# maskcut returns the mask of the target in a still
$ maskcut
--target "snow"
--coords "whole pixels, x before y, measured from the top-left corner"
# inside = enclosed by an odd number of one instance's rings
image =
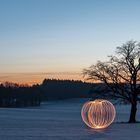
[[[24,108],[20,108],[16,109],[16,108],[11,109],[3,108],[0,109],[0,140],[140,140],[140,123],[135,124],[131,124],[119,123],[120,122],[128,121],[129,116],[130,106],[128,105],[118,105],[116,106],[117,114],[115,121],[111,126],[106,129],[102,130],[96,130],[88,128],[82,121],[80,112],[83,104],[87,99],[71,99],[73,100],[55,101],[47,102],[43,103],[40,107]],[[140,119],[140,106],[138,106],[137,120],[138,119]]]

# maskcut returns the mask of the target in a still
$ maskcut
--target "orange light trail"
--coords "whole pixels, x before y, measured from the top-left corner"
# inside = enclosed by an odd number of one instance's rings
[[[82,108],[81,113],[82,118],[86,125],[90,127],[91,128],[98,129],[102,129],[108,127],[114,120],[116,115],[116,111],[114,105],[110,102],[106,100],[98,99],[99,100],[90,101],[85,103]]]

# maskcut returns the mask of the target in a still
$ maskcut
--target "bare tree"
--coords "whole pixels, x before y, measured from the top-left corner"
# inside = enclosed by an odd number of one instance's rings
[[[87,78],[88,79],[98,82],[97,81],[104,83],[105,87],[103,90],[105,92],[101,92],[101,88],[98,88],[99,94],[100,92],[99,96],[104,95],[102,94],[107,93],[110,97],[116,99],[120,99],[129,102],[131,105],[131,110],[130,114],[129,123],[135,123],[136,121],[136,116],[138,97],[140,93],[140,43],[131,40],[127,42],[121,46],[116,48],[116,52],[115,55],[109,56],[109,60],[105,62],[98,61],[95,65],[93,65],[87,69],[84,69],[83,73]]]

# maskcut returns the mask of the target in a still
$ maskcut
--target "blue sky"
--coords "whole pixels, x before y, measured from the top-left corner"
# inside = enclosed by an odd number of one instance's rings
[[[98,60],[106,61],[107,55],[112,54],[115,50],[116,46],[120,45],[125,42],[131,39],[138,40],[139,42],[140,30],[140,0],[68,0],[0,0],[0,74],[7,73],[28,73],[73,72],[81,72],[83,68],[87,67],[94,63]]]

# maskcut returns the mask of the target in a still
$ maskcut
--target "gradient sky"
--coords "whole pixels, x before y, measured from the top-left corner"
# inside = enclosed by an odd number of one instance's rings
[[[0,0],[0,82],[11,80],[15,82],[25,82],[40,82],[44,77],[63,78],[79,79],[79,74],[83,69],[93,64],[98,60],[104,61],[108,55],[112,54],[117,46],[131,39],[140,41],[139,36],[140,38],[140,0]]]

